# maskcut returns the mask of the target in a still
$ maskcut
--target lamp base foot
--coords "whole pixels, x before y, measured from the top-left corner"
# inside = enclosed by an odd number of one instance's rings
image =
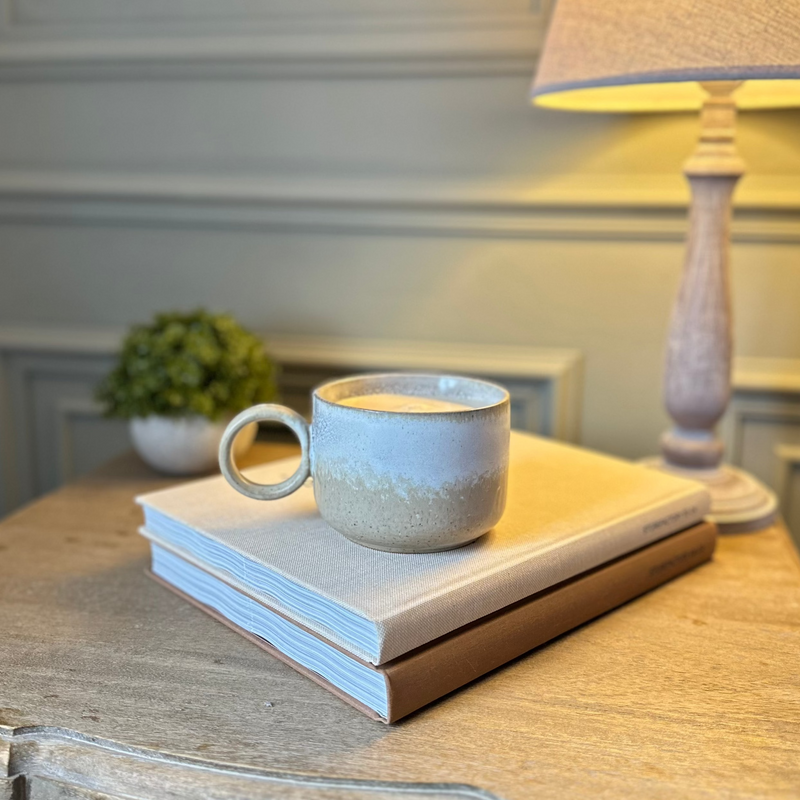
[[[776,495],[762,484],[745,472],[725,464],[713,469],[694,469],[674,466],[659,458],[655,457],[642,461],[645,465],[676,476],[698,481],[706,485],[711,492],[712,500],[711,511],[707,518],[718,525],[721,533],[744,533],[763,529],[774,523],[778,513],[778,503]]]

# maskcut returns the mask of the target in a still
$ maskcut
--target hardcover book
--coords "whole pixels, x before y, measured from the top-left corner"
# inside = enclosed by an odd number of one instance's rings
[[[200,568],[187,562],[169,548],[152,543],[152,575],[162,584],[368,716],[387,723],[394,722],[513,659],[667,581],[712,557],[716,539],[715,525],[700,523],[554,586],[475,621],[377,667],[350,654],[318,634],[285,618],[273,609]]]
[[[311,484],[280,500],[267,502],[250,499],[233,490],[220,475],[138,497],[145,511],[143,535],[150,539],[159,558],[179,557],[176,567],[200,582],[203,575],[234,592],[223,591],[231,608],[248,606],[244,599],[275,611],[276,615],[367,664],[382,665],[486,616],[699,522],[709,510],[709,494],[700,484],[580,448],[513,431],[507,506],[499,525],[475,542],[457,550],[432,554],[395,554],[371,550],[347,540],[324,522],[316,510]],[[277,483],[295,472],[296,458],[256,467],[246,474],[261,483]]]

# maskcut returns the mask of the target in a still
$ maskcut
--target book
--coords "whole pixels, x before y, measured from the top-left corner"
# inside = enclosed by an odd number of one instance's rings
[[[243,594],[209,573],[184,561],[176,554],[153,543],[152,576],[168,588],[373,719],[392,723],[562,634],[638,596],[711,558],[716,543],[716,527],[709,523],[700,523],[558,584],[471,623],[379,667],[363,661]]]
[[[266,502],[243,497],[219,475],[139,497],[146,518],[141,532],[162,552],[236,590],[225,602],[247,605],[240,597],[258,603],[359,660],[378,667],[489,614],[699,522],[709,510],[710,495],[700,484],[584,449],[522,433],[511,432],[508,501],[500,524],[475,542],[460,549],[434,554],[396,554],[371,550],[349,541],[320,519],[309,484],[281,500]],[[246,470],[249,479],[268,484],[281,481],[293,473],[298,460],[290,459]]]

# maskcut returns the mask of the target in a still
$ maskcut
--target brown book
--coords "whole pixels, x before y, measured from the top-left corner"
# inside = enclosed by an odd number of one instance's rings
[[[271,643],[234,623],[221,613],[151,573],[152,577],[193,604],[373,719],[392,723],[539,646],[613,609],[710,559],[716,543],[716,527],[709,523],[700,523],[556,585],[473,622],[380,666],[375,666],[352,655],[333,643],[282,615],[274,609],[267,609],[293,628],[317,639],[321,645],[350,660],[354,667],[381,675],[385,689],[385,714],[381,713],[356,699],[331,681],[289,657]],[[218,577],[206,573],[205,577],[225,587],[224,591],[237,592],[234,588],[221,582]],[[169,557],[180,558],[173,550]]]

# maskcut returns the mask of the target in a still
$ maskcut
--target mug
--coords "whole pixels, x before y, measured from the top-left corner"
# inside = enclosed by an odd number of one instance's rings
[[[333,528],[352,541],[373,549],[404,553],[425,553],[452,549],[470,543],[491,529],[500,519],[505,508],[508,474],[510,429],[510,399],[503,387],[480,379],[439,375],[398,373],[357,376],[330,381],[313,390],[311,423],[287,407],[267,403],[245,410],[231,421],[222,438],[219,454],[222,473],[236,489],[252,499],[275,500],[296,491],[311,475],[315,499],[321,515]],[[274,485],[257,484],[244,477],[235,464],[232,449],[237,432],[249,423],[273,420],[287,425],[297,436],[302,452],[300,466],[289,479]]]

